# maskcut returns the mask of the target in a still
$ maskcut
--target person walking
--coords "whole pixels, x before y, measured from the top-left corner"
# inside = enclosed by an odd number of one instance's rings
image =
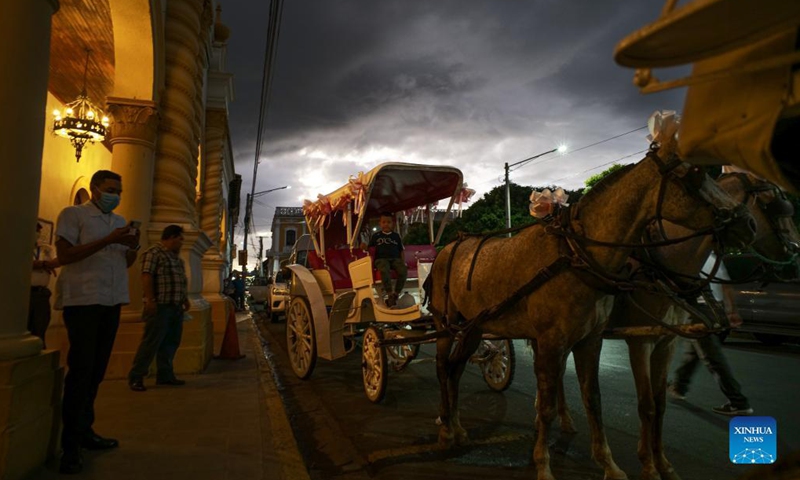
[[[51,313],[50,298],[52,293],[49,288],[50,276],[55,274],[55,269],[60,265],[51,246],[41,243],[38,239],[43,224],[37,223],[36,231],[37,239],[34,246],[28,321],[27,327],[31,334],[40,338],[43,344],[43,348],[46,349],[45,335],[51,320]]]
[[[692,377],[702,360],[716,380],[722,392],[728,399],[728,403],[711,409],[716,413],[729,416],[750,415],[753,411],[747,398],[742,394],[741,386],[734,377],[722,349],[722,342],[718,336],[712,334],[698,339],[686,341],[684,355],[681,363],[675,372],[675,377],[668,387],[669,396],[677,400],[685,400]],[[736,309],[734,291],[731,286],[712,282],[711,287],[715,300],[722,303],[731,327],[736,328],[742,324],[742,320]],[[710,274],[716,261],[716,256],[712,253],[703,268],[703,273]],[[716,279],[726,281],[730,280],[724,265],[720,263],[719,269],[716,275]]]
[[[114,448],[119,445],[118,440],[97,435],[92,428],[95,419],[94,403],[108,364],[119,324],[121,305],[129,303],[127,268],[135,262],[139,245],[139,230],[113,211],[119,204],[122,191],[122,176],[110,171],[100,170],[93,175],[90,182],[91,200],[81,205],[67,207],[59,214],[56,231],[57,240],[56,245],[58,258],[62,268],[60,280],[57,284],[57,306],[63,309],[63,320],[68,334],[69,348],[62,406],[62,456],[59,470],[66,474],[78,474],[83,468],[81,448],[94,450]]]
[[[245,291],[246,289],[245,282],[240,272],[234,272],[234,278],[231,283],[234,289],[234,299],[236,303],[236,307],[237,311],[242,311],[245,307]]]
[[[147,391],[143,380],[155,356],[157,360],[157,374],[156,385],[184,386],[185,381],[177,379],[174,374],[173,361],[181,340],[184,314],[190,307],[184,262],[179,256],[184,239],[182,226],[170,225],[163,230],[160,242],[147,250],[142,257],[142,280],[144,299],[144,319],[146,323],[143,335],[128,376],[131,390],[139,392]]]

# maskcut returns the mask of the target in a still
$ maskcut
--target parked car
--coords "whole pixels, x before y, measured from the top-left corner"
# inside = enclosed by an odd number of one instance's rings
[[[287,304],[289,299],[289,289],[287,276],[282,271],[278,271],[275,275],[269,278],[268,283],[269,287],[266,293],[266,313],[269,315],[272,322],[278,321],[279,317],[285,313]]]
[[[744,323],[736,331],[751,333],[757,340],[769,345],[800,341],[800,283],[794,283],[785,280],[795,277],[796,273],[791,267],[759,282],[736,285],[735,303]],[[752,271],[755,264],[751,259],[743,258],[726,260],[726,265],[733,279]]]
[[[255,312],[261,311],[266,308],[265,302],[267,301],[270,286],[266,277],[255,277],[247,288],[250,296],[249,303],[251,310]]]

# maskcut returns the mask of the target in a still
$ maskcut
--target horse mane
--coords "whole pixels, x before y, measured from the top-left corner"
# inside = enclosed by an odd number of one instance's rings
[[[598,196],[614,184],[623,176],[629,172],[636,164],[629,164],[611,173],[602,179],[588,190],[581,198],[578,203],[579,205],[584,202],[590,202],[596,196]]]

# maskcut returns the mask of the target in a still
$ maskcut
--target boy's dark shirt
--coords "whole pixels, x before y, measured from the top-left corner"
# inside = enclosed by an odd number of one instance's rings
[[[391,232],[387,234],[382,231],[377,231],[371,238],[369,246],[377,248],[376,249],[375,259],[388,259],[401,258],[403,249],[402,241],[399,235],[395,232]]]

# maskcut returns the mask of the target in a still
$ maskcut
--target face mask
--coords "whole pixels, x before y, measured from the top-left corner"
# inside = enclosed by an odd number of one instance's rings
[[[116,194],[112,194],[104,192],[101,192],[101,197],[98,203],[100,210],[104,213],[108,213],[112,211],[119,205],[120,201],[120,196]]]

